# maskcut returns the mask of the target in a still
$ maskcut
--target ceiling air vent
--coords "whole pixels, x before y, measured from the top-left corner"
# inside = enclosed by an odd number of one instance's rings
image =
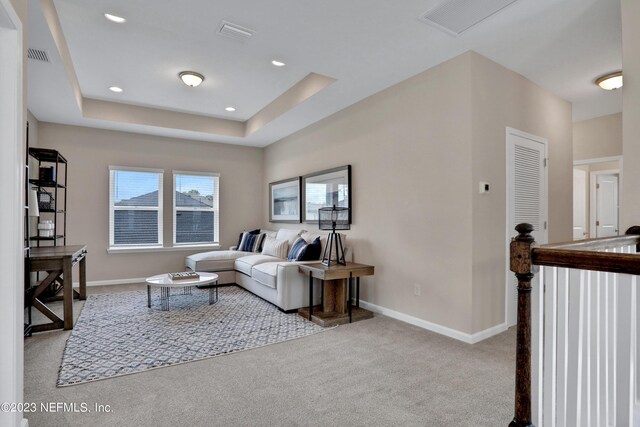
[[[448,0],[428,11],[419,17],[420,20],[452,35],[456,36],[518,0]]]
[[[41,49],[29,48],[28,49],[27,55],[28,59],[30,59],[38,61],[50,63],[51,62],[48,55],[47,51]]]
[[[250,39],[255,33],[255,31],[223,20],[218,30],[218,34],[230,38],[244,42]]]

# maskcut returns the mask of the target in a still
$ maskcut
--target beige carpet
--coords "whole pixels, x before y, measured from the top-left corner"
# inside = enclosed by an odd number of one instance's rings
[[[55,388],[57,373],[68,332],[62,331],[37,334],[25,341],[25,402],[47,402],[86,403],[92,413],[34,413],[27,416],[30,426],[316,426],[343,425],[374,426],[506,426],[512,418],[513,410],[515,335],[514,329],[472,346],[379,315],[373,319],[339,327],[321,334],[230,355],[72,387]],[[95,413],[95,404],[109,405],[111,413]],[[109,287],[108,291],[133,288],[129,287]],[[75,302],[76,316],[82,303]]]

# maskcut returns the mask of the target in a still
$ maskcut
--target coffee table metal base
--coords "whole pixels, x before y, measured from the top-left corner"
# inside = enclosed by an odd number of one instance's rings
[[[169,311],[170,307],[169,302],[171,294],[171,287],[160,286],[160,307],[161,311]],[[209,306],[217,302],[218,302],[218,285],[208,288],[209,292]],[[151,308],[151,285],[147,284],[148,308]],[[185,295],[192,295],[192,286],[184,286],[182,294]]]

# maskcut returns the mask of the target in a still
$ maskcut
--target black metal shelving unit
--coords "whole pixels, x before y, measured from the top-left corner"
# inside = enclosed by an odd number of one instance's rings
[[[62,241],[62,245],[66,245],[66,218],[68,191],[66,186],[68,169],[67,165],[67,161],[57,150],[40,148],[28,148],[28,155],[38,161],[38,171],[45,165],[54,166],[54,175],[53,180],[29,179],[28,181],[31,186],[37,188],[39,192],[44,189],[48,189],[53,192],[53,203],[52,207],[39,207],[40,214],[45,213],[52,216],[53,226],[54,224],[53,236],[31,236],[30,240],[36,242],[36,246],[40,248],[41,242],[52,242],[53,246],[58,246],[59,242]],[[60,206],[60,196],[63,199],[62,206]],[[59,167],[62,167],[64,172],[62,174]]]

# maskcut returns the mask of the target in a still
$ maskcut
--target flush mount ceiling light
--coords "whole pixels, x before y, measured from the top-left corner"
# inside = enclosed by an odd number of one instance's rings
[[[614,90],[619,88],[623,86],[623,76],[621,71],[611,73],[607,74],[600,77],[595,80],[595,84],[596,84],[603,89],[608,90]]]
[[[229,106],[224,109],[229,112],[233,112],[236,111],[236,108],[232,107],[233,106]]]
[[[204,79],[203,75],[199,73],[191,71],[184,71],[179,73],[179,76],[184,83],[188,86],[192,87],[196,87],[201,84]]]
[[[109,87],[109,90],[116,93],[120,93],[123,92],[123,89],[117,86],[113,86]]]
[[[126,19],[122,17],[114,15],[107,13],[104,14],[104,15],[106,19],[116,23],[122,23],[126,22]]]
[[[277,60],[273,60],[271,61],[272,65],[273,65],[277,67],[282,67],[286,65],[285,63]]]

